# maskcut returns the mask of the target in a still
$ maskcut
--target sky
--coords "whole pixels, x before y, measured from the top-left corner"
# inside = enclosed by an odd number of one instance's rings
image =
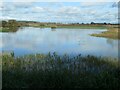
[[[118,3],[116,2],[35,2],[34,0],[29,2],[9,2],[10,1],[6,2],[0,3],[0,11],[1,15],[0,16],[0,20],[9,19],[23,20],[30,21],[48,22],[53,22],[70,23],[92,23],[90,22],[103,23],[105,22],[110,23],[118,23]]]

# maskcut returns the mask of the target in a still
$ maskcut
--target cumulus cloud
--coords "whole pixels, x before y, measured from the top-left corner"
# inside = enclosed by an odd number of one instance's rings
[[[25,2],[23,3],[35,2],[36,1],[37,2],[39,0],[10,0],[12,2]],[[4,2],[7,2],[8,0],[4,0]]]
[[[5,3],[2,3],[2,11],[12,11],[16,8],[9,2]]]
[[[73,6],[66,6],[68,7],[65,6],[61,8],[57,11],[60,13],[70,13],[68,14],[76,13],[80,13],[80,8]]]
[[[0,20],[6,20],[13,19],[17,19],[17,18],[6,16],[0,16]]]
[[[82,7],[93,7],[97,6],[98,7],[102,7],[109,4],[107,3],[109,2],[82,2],[80,3]]]
[[[14,6],[17,8],[27,8],[31,7],[33,2],[14,2],[13,5]]]
[[[117,16],[118,11],[116,5],[116,3],[104,3],[106,2],[100,3],[97,2],[93,3],[84,3],[86,2],[80,3],[58,3],[58,5],[57,7],[57,3],[35,3],[31,2],[27,3],[19,3],[15,2],[17,3],[10,3],[12,4],[6,3],[4,4],[3,9],[4,7],[3,12],[4,10],[3,15],[4,19],[9,17],[16,18],[18,20],[29,20],[49,22],[78,22],[83,23],[81,22],[88,23],[89,23],[93,21],[96,22],[116,22],[118,17]],[[114,5],[113,6],[113,7],[110,6]]]
[[[42,7],[35,6],[37,7],[33,7],[32,10],[33,14],[34,12],[37,13],[47,11]]]
[[[2,2],[0,2],[0,12],[2,10],[3,6]]]

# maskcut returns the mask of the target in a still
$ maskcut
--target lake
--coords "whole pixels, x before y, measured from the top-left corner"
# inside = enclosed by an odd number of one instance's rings
[[[49,52],[57,52],[57,54],[61,55],[65,54],[74,55],[80,54],[85,55],[90,55],[101,56],[118,57],[118,40],[111,39],[99,37],[95,37],[88,35],[94,33],[99,33],[107,30],[105,29],[76,29],[58,28],[54,29],[48,28],[44,28],[26,27],[22,27],[24,28],[20,28],[17,32],[1,33],[0,34],[0,40],[1,42],[0,47],[0,51],[14,51],[15,55],[15,56],[19,56],[29,54],[40,53],[45,54]]]

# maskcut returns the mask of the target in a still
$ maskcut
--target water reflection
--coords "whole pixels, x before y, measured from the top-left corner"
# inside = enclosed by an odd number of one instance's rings
[[[37,28],[27,27],[19,30],[15,33],[0,33],[2,35],[2,39],[0,39],[2,43],[0,45],[0,50],[13,50],[15,53],[15,55],[22,55],[32,53],[47,53],[51,51],[52,52],[57,52],[58,54],[62,54],[66,53],[71,55],[80,53],[84,55],[88,54],[100,56],[110,56],[117,57],[118,52],[118,42],[117,40],[102,38],[89,36],[91,35],[88,34],[104,32],[102,31],[104,30],[97,30],[83,29],[85,30],[79,29],[54,29],[54,30],[50,28]],[[111,50],[112,52],[109,51]]]
[[[56,28],[51,28],[51,31],[56,31]]]
[[[111,47],[116,48],[115,46],[118,46],[118,42],[115,40],[107,38],[109,39],[106,40],[109,45],[111,45]]]

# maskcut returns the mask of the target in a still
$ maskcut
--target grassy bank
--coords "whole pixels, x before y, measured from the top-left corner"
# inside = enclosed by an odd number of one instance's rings
[[[9,29],[0,27],[0,32],[9,32]]]
[[[118,28],[114,28],[113,26],[111,27],[107,26],[93,25],[67,25],[69,26],[65,25],[67,26],[63,25],[64,26],[60,25],[62,26],[58,25],[60,26],[55,26],[51,25],[53,26],[49,25],[43,26],[33,25],[29,25],[31,26],[25,26],[28,27],[32,27],[45,28],[63,28],[74,29],[72,28],[77,29],[108,29],[108,31],[103,32],[99,34],[91,34],[91,36],[102,37],[110,38],[115,39],[120,39],[120,35],[118,35],[119,31],[118,33]],[[0,32],[16,32],[18,29],[18,27],[14,28],[8,28],[10,29],[6,28],[0,28]]]
[[[44,26],[34,26],[34,27],[47,28],[52,28],[53,27],[58,28],[62,28],[75,29],[105,29],[106,27],[107,26],[97,25],[46,25]]]
[[[81,25],[77,26],[73,25],[74,26],[70,25],[72,26],[57,26],[57,28],[72,28],[72,29],[76,28],[81,29],[105,29],[107,27],[103,26],[99,26],[87,25]]]
[[[58,28],[62,28],[75,29],[73,28],[78,29],[105,29],[107,27],[103,26],[101,26],[97,25],[99,26],[91,25],[58,25],[60,26],[52,25],[47,25],[43,26],[37,25],[30,25],[25,27],[31,27],[44,28],[53,28],[51,27],[55,28],[53,27]],[[0,32],[10,32],[17,31],[15,28],[15,30],[11,28],[10,29],[8,28],[0,28]]]
[[[108,28],[108,30],[99,34],[91,34],[91,36],[102,37],[110,38],[115,39],[120,39],[120,35],[117,34],[119,34],[118,29],[119,28]]]
[[[2,81],[3,88],[56,88],[66,88],[64,87],[71,88],[101,88],[99,87],[106,88],[117,88],[119,87],[118,83],[120,82],[119,79],[120,75],[118,75],[119,70],[120,71],[118,67],[118,62],[116,59],[97,57],[88,55],[83,57],[84,56],[79,55],[75,57],[70,57],[67,55],[59,56],[55,53],[51,54],[50,53],[46,55],[41,54],[29,55],[21,57],[14,57],[14,54],[9,55],[5,55],[5,54],[1,56],[2,58],[2,72],[3,78],[2,76],[3,83]]]
[[[16,32],[18,29],[18,27],[9,27],[11,28],[6,27],[2,28],[4,27],[0,27],[0,32]]]
[[[60,25],[58,26],[54,26],[54,27],[58,28],[62,28],[75,29],[105,29],[107,27],[100,25],[102,26],[97,25],[99,26],[91,25]],[[51,28],[52,26],[45,26]]]

